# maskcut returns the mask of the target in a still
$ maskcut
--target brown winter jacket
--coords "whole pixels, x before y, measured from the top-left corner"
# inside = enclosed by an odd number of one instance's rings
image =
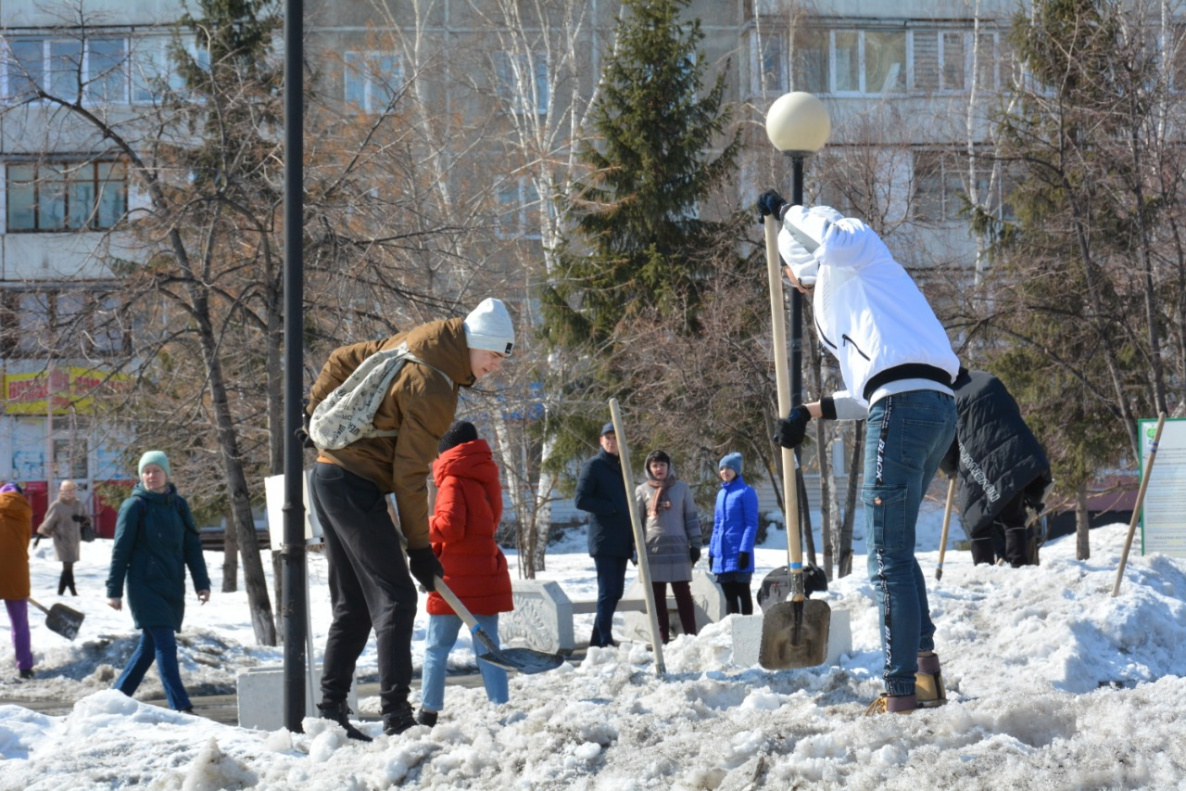
[[[87,517],[87,508],[78,498],[68,503],[59,497],[51,505],[42,523],[36,530],[39,535],[52,537],[57,560],[61,562],[76,562],[80,560],[80,523],[74,520],[74,516]]]
[[[376,351],[391,349],[407,340],[410,352],[447,375],[448,379],[429,367],[413,363],[405,364],[390,385],[389,394],[374,416],[374,426],[381,430],[399,430],[399,437],[366,437],[338,450],[320,450],[319,459],[340,466],[375,483],[384,494],[395,492],[400,527],[411,550],[429,547],[427,480],[439,441],[453,421],[460,387],[475,384],[461,318],[427,323],[381,341],[371,341],[338,348],[330,356],[311,389],[310,414],[361,362]]]
[[[0,599],[20,600],[29,598],[31,592],[28,548],[32,533],[32,508],[24,496],[16,491],[0,493]]]

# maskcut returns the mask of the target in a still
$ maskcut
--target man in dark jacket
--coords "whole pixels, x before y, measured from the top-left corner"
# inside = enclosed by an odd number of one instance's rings
[[[623,479],[614,424],[610,422],[603,426],[600,438],[601,451],[583,467],[577,486],[575,504],[578,509],[591,514],[588,532],[588,552],[594,559],[598,581],[598,600],[590,645],[601,647],[616,645],[612,637],[612,621],[617,604],[623,595],[626,566],[633,553],[633,539],[628,497]]]
[[[969,537],[974,564],[993,563],[1000,557],[1012,566],[1037,565],[1038,536],[1031,522],[1043,510],[1045,497],[1052,480],[1048,460],[1041,444],[1024,421],[1017,403],[1000,380],[985,371],[971,371],[961,368],[954,385],[958,418],[956,439],[940,466],[949,476],[958,475],[958,502],[963,526]]]

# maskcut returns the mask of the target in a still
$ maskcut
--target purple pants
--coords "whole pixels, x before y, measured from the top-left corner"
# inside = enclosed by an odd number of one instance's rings
[[[22,671],[32,669],[34,662],[31,650],[30,634],[28,620],[27,599],[5,599],[5,603],[11,626],[11,634],[17,661],[18,669]]]

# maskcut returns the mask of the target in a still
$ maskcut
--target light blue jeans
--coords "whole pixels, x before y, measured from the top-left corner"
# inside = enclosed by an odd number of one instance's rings
[[[916,523],[922,499],[955,435],[956,411],[953,396],[926,390],[888,396],[875,403],[870,411],[865,445],[863,499],[865,513],[869,577],[875,591],[879,609],[886,689],[889,695],[914,695],[918,652],[934,649],[934,626],[930,616],[923,573],[915,557]]]
[[[126,667],[112,687],[130,697],[135,693],[148,669],[155,660],[169,707],[175,710],[184,710],[192,706],[180,677],[175,634],[171,627],[145,627],[142,631],[141,638]]]
[[[421,709],[437,712],[443,711],[447,658],[456,641],[460,629],[463,625],[461,618],[455,615],[430,615],[426,638],[426,645],[421,687]],[[507,670],[492,665],[479,658],[478,662],[488,699],[495,704],[507,703],[509,697]],[[480,626],[491,638],[498,647],[498,614],[490,615],[474,615]],[[480,642],[474,639],[474,651],[480,656],[484,649]]]

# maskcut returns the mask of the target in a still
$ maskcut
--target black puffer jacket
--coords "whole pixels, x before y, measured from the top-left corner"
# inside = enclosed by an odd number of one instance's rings
[[[970,537],[985,530],[1005,505],[1022,492],[1034,504],[1039,503],[1051,480],[1049,463],[1043,448],[1023,419],[1017,403],[999,379],[984,371],[971,371],[961,368],[954,385],[958,416],[956,439],[940,467],[949,476],[958,472],[958,503],[964,528]]]
[[[575,503],[577,509],[590,513],[590,521],[588,529],[588,553],[595,557],[630,558],[633,553],[633,534],[629,508],[629,502],[621,469],[620,458],[602,450],[583,467],[577,485]]]

